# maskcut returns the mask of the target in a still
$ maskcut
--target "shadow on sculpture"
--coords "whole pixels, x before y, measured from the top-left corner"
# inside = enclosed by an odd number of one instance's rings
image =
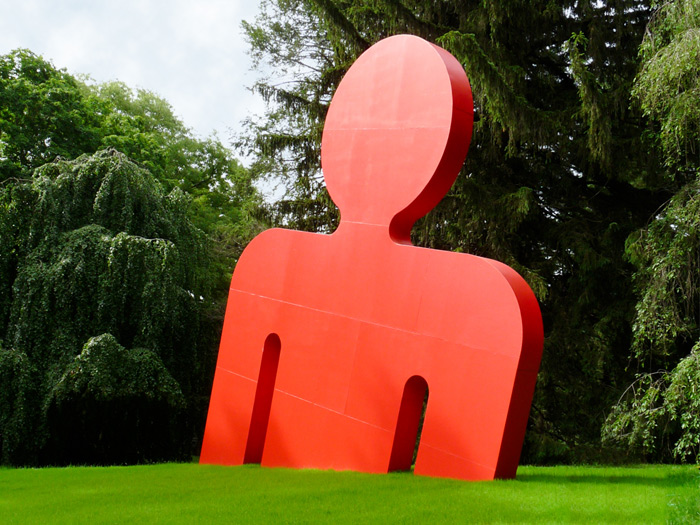
[[[322,142],[322,166],[328,190],[341,212],[341,224],[331,236],[272,228],[255,238],[245,250],[233,274],[200,462],[231,465],[246,463],[302,468],[349,469],[376,473],[410,469],[424,398],[430,392],[415,465],[416,474],[475,480],[515,477],[541,356],[543,337],[539,307],[532,291],[515,271],[499,262],[474,256],[419,248],[410,245],[410,230],[415,221],[433,208],[450,188],[462,166],[471,136],[473,112],[471,90],[463,68],[450,53],[417,37],[402,35],[382,40],[359,57],[340,84],[328,111]]]

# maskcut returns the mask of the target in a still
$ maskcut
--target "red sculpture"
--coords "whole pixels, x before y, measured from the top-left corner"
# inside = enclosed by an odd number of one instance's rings
[[[474,480],[515,477],[542,350],[543,334],[539,306],[529,286],[514,270],[492,259],[413,247],[409,238],[412,225],[438,202],[453,183],[463,163],[471,136],[473,109],[470,86],[461,64],[448,52],[417,37],[404,35],[383,40],[361,55],[342,80],[330,106],[322,139],[322,166],[329,193],[341,211],[341,224],[331,236],[272,228],[255,238],[245,250],[233,275],[200,462],[222,464],[260,463],[270,466],[347,469],[377,473],[410,468],[426,391],[429,395],[414,473]]]

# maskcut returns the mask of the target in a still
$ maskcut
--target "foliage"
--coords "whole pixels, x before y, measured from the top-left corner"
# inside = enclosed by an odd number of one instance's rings
[[[26,353],[20,350],[3,348],[0,343],[0,402],[0,438],[2,445],[0,463],[5,464],[13,462],[21,462],[24,452],[38,445],[38,438],[32,434],[27,434],[26,429],[32,425],[32,419],[39,409],[37,370],[29,360]]]
[[[629,256],[639,269],[636,278],[641,297],[636,307],[636,320],[634,326],[635,339],[633,348],[635,356],[645,361],[655,357],[671,357],[671,362],[664,362],[666,366],[672,364],[674,355],[687,352],[694,342],[700,340],[700,311],[698,306],[700,297],[700,180],[682,187],[661,213],[657,215],[649,227],[640,231],[637,237],[631,239],[628,248]]]
[[[0,182],[9,178],[26,176],[33,169],[59,157],[73,158],[85,152],[94,152],[100,145],[99,120],[99,110],[95,105],[95,101],[82,97],[78,81],[66,72],[57,70],[49,63],[27,50],[18,50],[0,57]]]
[[[633,92],[641,103],[645,113],[657,119],[660,123],[659,142],[669,164],[678,170],[683,165],[698,166],[700,162],[700,73],[696,65],[700,62],[700,3],[696,0],[675,0],[661,4],[650,23],[648,31],[640,49],[643,66],[636,80]]]
[[[296,229],[329,232],[337,226],[338,214],[325,189],[319,170],[321,132],[330,97],[345,70],[357,55],[357,47],[344,45],[333,48],[326,35],[330,28],[322,23],[316,14],[318,10],[312,3],[301,0],[262,1],[258,25],[242,22],[251,44],[251,53],[256,65],[268,64],[273,66],[271,78],[263,78],[253,88],[268,102],[270,109],[262,122],[248,122],[248,132],[239,137],[239,147],[256,156],[252,169],[255,175],[262,178],[272,185],[281,185],[286,188],[285,195],[273,205],[274,222]],[[345,64],[336,64],[336,51],[344,57]]]
[[[185,407],[185,399],[178,384],[155,352],[142,348],[125,350],[110,333],[88,339],[81,352],[67,367],[47,396],[44,408],[47,414],[47,423],[51,431],[51,451],[47,454],[53,458],[59,458],[71,464],[104,464],[164,459],[172,455],[172,451],[184,446],[177,442],[179,417],[172,417]]]
[[[132,89],[120,82],[96,84],[88,79],[78,79],[27,50],[17,50],[0,57],[0,341],[3,345],[0,408],[0,462],[26,464],[74,461],[130,461],[179,457],[201,439],[230,277],[235,263],[246,244],[267,220],[250,175],[215,136],[200,140],[175,116],[169,103],[151,92]],[[88,340],[108,333],[130,353],[149,350],[171,375],[184,396],[184,408],[166,401],[150,402],[141,396],[145,409],[126,406],[137,399],[109,401],[115,427],[139,427],[165,448],[143,447],[147,434],[133,442],[111,433],[113,443],[121,440],[125,446],[98,458],[85,448],[82,456],[58,443],[67,430],[60,422],[69,420],[88,434],[107,422],[92,416],[106,407],[88,396],[82,409],[76,404],[76,421],[67,416],[70,404],[56,405],[48,412],[47,396]],[[156,436],[166,429],[173,432],[167,443]],[[152,425],[166,421],[158,432]]]
[[[700,462],[700,308],[700,180],[684,186],[647,228],[641,231],[628,248],[629,255],[638,267],[635,279],[640,296],[634,326],[633,356],[638,364],[638,378],[616,405],[606,421],[603,434],[606,439],[640,449],[648,454],[655,452],[663,457],[672,455],[677,458]]]
[[[650,135],[664,155],[671,178],[678,187],[674,195],[654,216],[649,225],[629,238],[626,254],[636,266],[635,285],[639,297],[633,327],[632,362],[636,362],[637,378],[613,408],[603,429],[603,438],[641,451],[653,457],[700,461],[700,281],[700,160],[698,156],[700,116],[700,77],[696,69],[700,50],[700,3],[696,0],[678,0],[660,5],[651,21],[640,50],[643,63],[633,91],[646,113],[660,126]]]
[[[60,463],[97,457],[63,450],[56,443],[67,436],[66,420],[73,421],[72,430],[83,429],[87,435],[101,435],[106,454],[101,461],[124,461],[179,457],[193,430],[185,424],[171,430],[170,446],[147,452],[126,449],[121,434],[112,430],[119,426],[117,406],[126,419],[121,430],[137,427],[140,437],[133,446],[156,438],[163,428],[152,428],[154,421],[176,421],[185,395],[190,413],[195,407],[193,398],[202,388],[200,376],[205,369],[200,357],[209,350],[200,342],[209,292],[207,238],[187,217],[189,201],[177,187],[167,194],[152,175],[112,149],[69,161],[60,160],[37,169],[31,184],[0,189],[16,209],[2,216],[3,230],[20,232],[1,237],[3,258],[14,258],[16,266],[10,296],[3,299],[8,318],[0,327],[0,337],[5,341],[0,368],[3,372],[3,396],[0,408],[0,445],[3,461],[16,464]],[[121,399],[139,377],[144,379],[126,403]],[[136,404],[141,401],[128,426],[129,403]],[[126,355],[120,368],[113,366],[115,357]],[[90,373],[96,384],[85,383],[84,373]],[[148,350],[123,350],[121,346]],[[63,417],[47,417],[48,411]],[[121,456],[106,450],[121,450]]]
[[[239,143],[257,156],[256,170],[280,178],[289,190],[276,207],[276,222],[299,229],[326,232],[334,230],[339,218],[322,185],[319,157],[321,129],[328,103],[342,75],[362,51],[381,38],[398,33],[414,33],[448,48],[466,68],[475,95],[475,127],[470,151],[460,177],[443,201],[413,228],[412,238],[415,245],[466,252],[501,260],[523,274],[541,301],[546,333],[545,349],[524,455],[526,461],[562,461],[599,459],[600,429],[606,412],[635,377],[627,366],[635,299],[632,278],[635,269],[625,257],[625,239],[644,225],[669,195],[673,179],[663,169],[663,158],[645,141],[650,133],[640,107],[632,103],[631,90],[639,65],[638,48],[652,9],[643,0],[613,0],[605,2],[550,1],[458,2],[330,0],[265,0],[256,23],[244,24],[255,58],[272,66],[270,76],[255,87],[268,101],[269,111],[261,121],[251,123]]]
[[[144,89],[134,90],[119,81],[100,84],[84,83],[62,70],[58,70],[49,62],[27,50],[17,50],[0,57],[0,183],[30,178],[34,169],[57,158],[73,159],[83,154],[110,147],[117,149],[150,171],[168,190],[177,187],[194,199],[189,211],[190,219],[214,239],[214,248],[211,254],[219,271],[216,277],[218,290],[225,290],[234,265],[244,246],[261,229],[260,222],[266,219],[261,212],[261,202],[248,173],[216,137],[199,139],[175,116],[169,103],[155,94]]]
[[[163,464],[133,467],[41,469],[0,469],[0,510],[6,523],[47,522],[93,523],[98,522],[190,522],[199,520],[209,522],[262,523],[292,522],[349,523],[437,522],[442,523],[665,523],[669,517],[672,523],[696,523],[699,518],[697,492],[700,478],[695,468],[670,466],[606,468],[594,467],[519,467],[517,480],[480,483],[414,476],[409,473],[378,475],[349,472],[262,468],[258,466],[227,467],[189,464]]]
[[[671,372],[665,370],[642,374],[631,386],[609,416],[604,427],[604,437],[640,449],[647,454],[659,450],[666,457],[673,457],[697,463],[700,459],[700,396],[698,392],[700,383],[700,344],[698,344],[689,355],[683,358]]]

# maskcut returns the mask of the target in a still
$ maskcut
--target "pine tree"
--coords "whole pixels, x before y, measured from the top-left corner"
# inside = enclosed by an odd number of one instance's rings
[[[481,255],[501,260],[522,273],[540,299],[545,320],[546,344],[525,451],[526,461],[585,459],[598,451],[603,417],[631,379],[627,368],[635,301],[632,283],[633,267],[625,257],[625,239],[643,225],[668,196],[661,158],[644,140],[646,125],[641,109],[631,100],[631,89],[638,66],[638,47],[651,12],[649,2],[630,0],[591,2],[570,1],[432,2],[417,0],[266,0],[255,24],[245,24],[254,57],[273,66],[270,75],[255,86],[270,104],[264,120],[251,124],[239,143],[257,155],[257,171],[284,181],[289,191],[277,207],[278,223],[300,229],[329,232],[337,225],[337,213],[324,190],[318,161],[321,131],[328,103],[342,75],[362,51],[381,38],[398,33],[414,33],[451,51],[465,67],[475,96],[475,127],[470,152],[460,177],[440,205],[413,228],[413,244]]]

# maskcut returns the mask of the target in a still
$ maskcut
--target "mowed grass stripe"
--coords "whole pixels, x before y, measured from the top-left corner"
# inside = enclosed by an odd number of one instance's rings
[[[597,523],[664,523],[668,521],[700,520],[700,478],[697,469],[688,466],[594,467],[519,467],[517,480],[488,482],[469,482],[421,477],[405,473],[382,475],[342,472],[261,468],[257,466],[226,467],[191,464],[163,464],[131,467],[86,467],[31,469],[0,469],[0,523],[203,523],[207,522],[292,523]]]

